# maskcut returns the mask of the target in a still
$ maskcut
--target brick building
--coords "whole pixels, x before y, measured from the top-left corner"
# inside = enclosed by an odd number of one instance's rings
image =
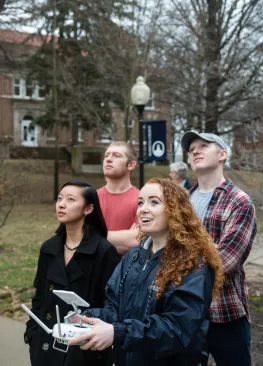
[[[27,80],[27,70],[23,69],[24,62],[29,55],[34,53],[43,42],[43,37],[26,33],[9,30],[0,30],[0,138],[6,138],[11,139],[14,146],[34,147],[36,149],[39,147],[54,147],[55,141],[54,133],[51,131],[44,131],[38,125],[31,129],[30,123],[37,117],[44,113],[46,104],[44,87],[39,85],[37,81],[31,82]],[[78,142],[87,146],[101,146],[109,143],[112,139],[119,140],[125,140],[125,129],[123,123],[124,117],[122,111],[112,106],[113,123],[111,128],[100,136],[96,135],[94,131],[87,131],[78,126]],[[167,122],[167,139],[168,155],[172,151],[171,114],[170,107],[158,102],[158,95],[152,92],[151,99],[144,112],[144,119],[151,120],[165,119]],[[59,126],[59,146],[70,147],[72,134],[70,128]],[[137,146],[138,126],[132,119],[129,126],[131,130],[131,140]],[[154,90],[154,86],[149,82],[149,86]]]

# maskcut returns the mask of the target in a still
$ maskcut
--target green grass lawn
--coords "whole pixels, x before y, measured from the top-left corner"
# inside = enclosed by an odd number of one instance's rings
[[[55,204],[53,200],[53,163],[49,161],[27,160],[10,160],[0,164],[0,195],[2,203],[0,210],[0,226],[5,213],[9,208],[11,195],[14,191],[14,206],[5,224],[0,230],[0,313],[10,316],[16,316],[18,304],[29,301],[33,294],[32,285],[36,269],[40,245],[53,234],[58,225],[55,213]],[[262,194],[262,189],[263,174],[253,174],[246,172],[229,171],[228,176],[238,185],[242,182],[242,189],[254,194]],[[71,179],[78,179],[87,181],[97,188],[105,184],[103,174],[83,174],[77,175],[72,173],[68,167],[62,165],[60,175],[60,185]],[[145,166],[145,181],[154,176],[167,177],[169,170],[169,166]],[[258,207],[259,230],[263,231],[263,212]],[[138,169],[132,176],[132,183],[138,187]],[[4,187],[1,183],[6,180],[9,184]]]
[[[1,254],[0,269],[0,288],[4,288],[4,286],[8,286],[14,289],[18,289],[21,287],[31,287],[32,281],[36,267],[39,250],[41,243],[53,234],[57,226],[57,223],[53,204],[31,205],[25,204],[16,206],[6,223],[0,232],[0,250]]]
[[[54,208],[54,203],[50,204],[21,204],[14,207],[4,226],[0,229],[0,259],[0,313],[13,317],[17,312],[18,304],[24,302],[28,303],[33,294],[32,285],[36,270],[39,251],[42,242],[52,235],[57,227],[57,223]]]

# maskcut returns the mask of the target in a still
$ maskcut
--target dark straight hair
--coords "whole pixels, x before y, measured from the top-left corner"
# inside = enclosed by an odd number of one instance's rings
[[[98,196],[96,189],[87,183],[82,181],[75,180],[71,180],[66,183],[62,186],[60,191],[66,186],[75,186],[83,188],[82,194],[85,200],[87,206],[93,204],[94,208],[92,212],[85,216],[84,225],[83,224],[84,233],[88,233],[88,228],[90,227],[96,230],[99,234],[105,238],[107,238],[107,228],[101,209]],[[62,222],[56,231],[57,234],[66,234],[66,226]]]

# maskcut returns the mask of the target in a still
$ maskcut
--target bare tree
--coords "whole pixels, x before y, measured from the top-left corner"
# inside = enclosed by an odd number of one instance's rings
[[[166,84],[173,101],[183,113],[187,121],[187,128],[192,127],[211,132],[219,133],[218,124],[224,114],[230,111],[240,103],[254,98],[262,79],[261,67],[263,62],[262,53],[262,47],[260,39],[260,21],[258,16],[259,8],[262,4],[260,0],[250,1],[228,0],[190,0],[186,1],[172,0],[166,13],[168,27],[162,31],[168,41],[162,45],[167,58],[166,66],[171,76],[170,83]]]
[[[262,45],[260,39],[262,28],[261,16],[262,1],[220,0],[176,0],[148,2],[144,0],[112,2],[108,0],[90,1],[57,0],[57,31],[58,45],[57,52],[60,65],[59,84],[64,91],[61,95],[68,96],[64,115],[70,115],[75,122],[74,104],[85,116],[84,121],[89,120],[88,128],[101,128],[107,119],[112,123],[110,103],[115,103],[123,110],[125,118],[125,133],[126,139],[130,138],[129,122],[131,118],[130,90],[140,70],[148,80],[154,79],[155,89],[159,92],[160,100],[174,106],[175,118],[185,119],[185,128],[194,128],[221,133],[220,121],[226,121],[226,115],[235,108],[239,108],[241,103],[258,97],[262,83]],[[33,24],[38,19],[40,33],[52,36],[53,13],[50,7],[55,0],[36,6],[35,0],[31,0],[30,6],[27,4],[27,20]],[[96,77],[87,84],[81,84],[86,78],[81,77],[87,73]],[[234,123],[228,119],[228,128],[234,127]],[[71,85],[77,92],[70,96]],[[90,68],[82,68],[86,61]],[[44,62],[39,62],[37,66],[44,67]]]

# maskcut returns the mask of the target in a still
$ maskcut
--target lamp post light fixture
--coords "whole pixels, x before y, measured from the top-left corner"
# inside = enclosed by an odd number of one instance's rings
[[[144,184],[144,160],[143,137],[143,113],[145,105],[149,102],[150,96],[150,89],[145,82],[143,76],[138,76],[135,85],[132,87],[131,92],[131,100],[133,105],[137,107],[138,112],[139,126],[139,169],[140,183],[140,187],[141,189]]]

